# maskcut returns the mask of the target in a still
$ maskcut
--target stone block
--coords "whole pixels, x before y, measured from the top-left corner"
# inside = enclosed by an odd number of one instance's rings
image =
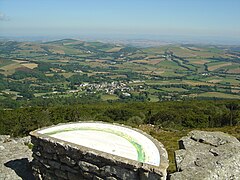
[[[80,180],[84,178],[80,173],[72,173],[68,172],[67,175],[68,175],[68,179],[71,180]]]
[[[54,154],[50,154],[45,152],[40,153],[43,155],[41,156],[47,159],[51,159],[49,160],[53,159]]]
[[[84,172],[83,175],[83,177],[87,179],[92,180],[94,176],[92,173]]]
[[[140,174],[139,178],[140,176],[140,180],[159,180],[163,179],[161,175],[160,177],[160,175],[153,172],[150,172],[146,171],[141,173]]]
[[[56,170],[54,171],[56,176],[57,176],[64,179],[68,179],[67,173],[60,170]]]
[[[43,151],[47,153],[48,153],[52,154],[56,152],[56,150],[53,145],[52,145],[48,143],[44,146],[44,147]]]
[[[60,156],[59,158],[61,162],[67,164],[69,166],[74,166],[76,164],[75,160],[74,160],[67,156]]]
[[[60,163],[56,161],[48,160],[48,164],[52,167],[50,168],[59,169],[60,169],[61,165]]]
[[[68,172],[77,174],[79,171],[76,170],[71,167],[65,165],[61,165],[60,169],[64,171],[67,171]]]
[[[99,172],[99,168],[97,166],[87,162],[83,161],[79,161],[79,163],[78,164],[81,170],[87,172],[91,172],[98,173]]]
[[[95,175],[93,176],[93,180],[104,180],[104,179]]]
[[[108,177],[104,178],[107,180],[118,180],[114,177]]]
[[[102,173],[102,175],[106,176],[110,176],[114,175],[119,178],[122,179],[130,179],[135,180],[133,179],[138,179],[138,177],[137,173],[126,169],[122,168],[118,166],[106,166],[102,168],[101,167]]]

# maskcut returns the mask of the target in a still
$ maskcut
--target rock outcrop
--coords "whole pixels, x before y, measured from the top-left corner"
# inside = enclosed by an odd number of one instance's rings
[[[221,132],[191,131],[189,135],[180,139],[179,144],[180,149],[175,152],[177,172],[170,175],[170,180],[224,180],[228,179],[231,180],[240,179],[240,143],[236,138]],[[20,138],[16,138],[14,139],[7,135],[0,135],[0,179],[12,180],[23,179],[35,179],[31,169],[32,151],[26,146],[30,141],[30,137]],[[99,168],[87,162],[90,160],[88,158],[86,162],[82,161],[77,162],[73,161],[66,156],[62,156],[61,162],[71,167],[77,165],[84,171],[92,171],[99,172]],[[105,166],[104,173],[116,174],[116,177],[125,175],[125,173],[121,171],[120,175],[115,173],[119,171],[116,167]],[[151,174],[143,173],[144,177],[140,177],[143,179],[159,179]],[[69,179],[79,179],[74,174],[74,172],[68,173]],[[65,176],[59,171],[55,171],[58,176]],[[52,165],[57,167],[59,165],[53,163]],[[52,149],[46,148],[46,152]],[[85,172],[85,176],[90,175]],[[67,166],[63,166],[62,168],[67,168]]]
[[[16,138],[14,139],[9,137],[11,136],[8,135],[0,135],[0,179],[3,180],[15,180],[26,179],[30,180],[35,178],[34,177],[32,173],[30,162],[32,159],[32,152],[27,145],[30,141],[30,137],[20,138]]]
[[[230,179],[228,180],[240,179],[240,142],[234,137],[224,133],[220,132],[211,132],[199,131],[195,130],[190,132],[188,136],[184,137],[179,140],[179,146],[180,150],[175,151],[175,157],[177,172],[170,175],[170,180],[188,180],[192,179],[197,180],[223,180]]]

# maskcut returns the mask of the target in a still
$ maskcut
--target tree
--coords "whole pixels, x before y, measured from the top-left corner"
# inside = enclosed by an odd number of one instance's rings
[[[240,108],[239,104],[238,104],[235,102],[231,102],[227,104],[226,103],[226,107],[230,110],[230,114],[229,125],[232,126],[233,124],[233,117],[237,109],[238,110]]]

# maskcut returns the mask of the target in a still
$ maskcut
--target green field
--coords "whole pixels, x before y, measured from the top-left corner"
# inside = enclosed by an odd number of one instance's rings
[[[232,46],[188,45],[165,45],[158,47],[145,47],[143,48],[125,45],[114,44],[99,42],[87,42],[71,39],[65,39],[44,43],[36,42],[11,42],[13,43],[0,42],[0,49],[9,49],[0,53],[0,81],[3,85],[0,91],[2,92],[6,89],[19,92],[19,95],[27,99],[32,98],[35,96],[40,98],[46,94],[52,94],[53,98],[73,97],[75,89],[80,90],[82,98],[87,97],[93,94],[98,94],[98,100],[107,101],[133,100],[146,101],[162,101],[168,99],[180,100],[184,97],[195,97],[214,98],[215,96],[223,98],[237,98],[240,94],[236,88],[240,86],[240,57],[239,52],[231,51]],[[131,94],[127,99],[124,93]],[[104,92],[110,92],[114,95],[101,93]],[[116,86],[112,82],[120,84]],[[88,86],[81,86],[86,83]]]
[[[180,88],[161,88],[162,91],[171,92],[183,92],[188,90],[181,88]]]
[[[208,97],[215,98],[230,99],[240,99],[240,95],[227,94],[218,92],[206,92],[208,93],[204,93],[197,95],[200,97]]]
[[[119,99],[118,96],[114,95],[104,94],[105,95],[101,95],[101,99],[104,101],[111,100],[115,100]]]

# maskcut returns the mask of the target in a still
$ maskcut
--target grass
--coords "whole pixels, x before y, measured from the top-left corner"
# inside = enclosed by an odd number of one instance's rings
[[[121,47],[115,47],[106,51],[107,52],[111,53],[114,52],[118,52],[123,48]]]
[[[219,79],[210,79],[212,80],[209,80],[206,82],[215,83],[213,84],[221,82],[223,80]]]
[[[232,69],[228,70],[228,73],[236,74],[240,74],[240,68],[234,68],[236,69]]]
[[[0,60],[0,68],[11,64],[14,63],[13,61],[9,60]]]
[[[181,88],[174,88],[170,87],[172,88],[162,88],[160,89],[166,92],[184,92],[188,90]]]
[[[6,70],[4,71],[8,71],[15,70],[17,68],[22,67],[20,66],[23,66],[18,63],[12,63],[1,67],[1,69]]]
[[[156,54],[156,53],[160,54],[164,54],[166,49],[168,48],[162,47],[163,48],[159,47],[150,47],[152,48],[143,49],[143,52],[145,52],[149,54]]]
[[[162,61],[156,66],[165,68],[170,69],[174,69],[172,70],[176,69],[180,69],[182,70],[186,69],[179,66],[178,65],[177,63],[172,61],[166,60]]]
[[[152,80],[147,80],[145,83],[148,85],[163,85],[178,84],[186,84],[182,82],[183,81],[177,80],[172,80],[166,81]]]
[[[197,70],[196,66],[188,63],[182,63],[184,62],[180,63],[185,67],[192,71],[196,71]]]
[[[170,50],[174,52],[174,54],[178,55],[176,56],[185,57],[190,57],[195,56],[195,51],[194,51],[181,47],[176,46],[174,47],[169,48]]]
[[[12,91],[9,89],[5,89],[7,90],[1,91],[7,94],[11,94],[16,95],[20,93],[16,91]]]
[[[227,77],[223,79],[222,78],[221,84],[224,84],[222,85],[229,83],[232,85],[240,86],[238,85],[240,85],[240,81],[235,79],[236,78],[231,77]]]
[[[189,63],[194,64],[200,65],[204,65],[206,63],[211,62],[209,60],[197,59],[188,59]]]
[[[55,75],[51,73],[49,74],[50,73],[44,75],[48,76],[46,77],[51,77]]]
[[[2,96],[1,92],[0,95],[0,100],[2,100],[6,98],[7,97]]]
[[[171,172],[175,172],[176,170],[175,166],[174,151],[176,151],[178,148],[178,141],[181,137],[186,136],[189,131],[185,130],[181,131],[168,131],[157,128],[159,127],[154,127],[146,125],[142,125],[144,126],[140,126],[140,129],[144,131],[152,136],[162,143],[167,150],[169,159],[169,166],[168,171]]]
[[[125,75],[109,75],[111,76],[107,76],[112,79],[123,78],[127,78],[127,76]]]
[[[187,84],[191,86],[195,86],[204,85],[213,86],[213,84],[199,81],[191,80],[183,80],[183,84]]]
[[[163,75],[161,76],[168,77],[179,77],[184,76],[184,74],[180,74],[173,71],[166,71],[160,75]]]
[[[195,51],[197,50],[192,48],[194,47],[188,48],[187,48],[180,46],[171,46],[173,47],[169,47],[169,51],[170,50],[176,54],[177,56],[190,58],[191,57],[202,57],[207,58],[215,56],[217,57],[220,55],[218,54],[224,55],[222,50],[219,49],[214,47],[201,48],[201,50],[199,51]]]
[[[158,102],[159,100],[158,96],[154,95],[149,95],[150,101],[151,102]]]
[[[30,68],[28,69],[33,69],[39,66],[37,65],[39,64],[33,63],[22,63],[24,64],[20,64],[23,65],[25,67]]]
[[[101,95],[101,99],[104,101],[111,100],[115,100],[119,99],[117,95],[113,95],[105,94],[103,95]]]
[[[240,96],[238,95],[228,94],[217,92],[205,92],[207,93],[202,93],[197,96],[202,97],[209,97],[213,98],[214,97],[218,98],[231,99],[240,99]]]
[[[49,46],[49,51],[50,51],[55,54],[65,54],[64,48],[61,46]]]
[[[35,93],[34,96],[36,97],[40,97],[51,93],[52,92],[48,92],[46,93]]]
[[[70,47],[64,46],[65,47],[61,49],[65,52],[65,54],[79,55],[84,53],[80,50],[75,49]]]
[[[149,68],[148,67],[147,65],[138,64],[130,62],[127,62],[118,66],[120,67],[118,68],[129,69],[128,71],[132,71],[130,70],[135,71],[145,71]]]
[[[209,71],[213,71],[226,66],[230,66],[233,64],[231,63],[222,62],[218,62],[216,63],[209,63],[207,64],[208,68]]]
[[[66,78],[68,78],[77,73],[68,72],[66,73],[59,73],[62,75]]]

